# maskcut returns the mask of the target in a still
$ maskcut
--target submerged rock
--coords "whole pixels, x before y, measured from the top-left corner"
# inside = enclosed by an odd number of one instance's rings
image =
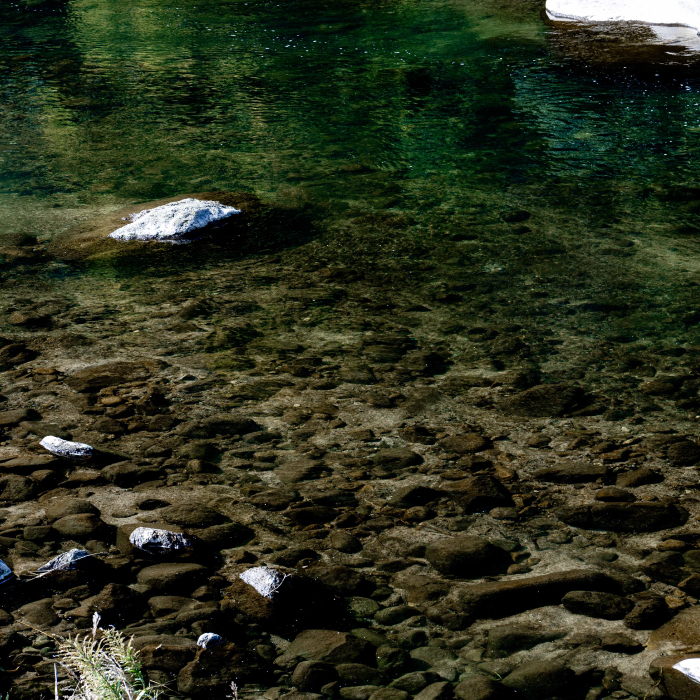
[[[200,229],[239,213],[242,211],[215,201],[186,198],[184,199],[134,213],[127,217],[132,222],[109,234],[110,238],[123,241],[152,241],[186,243],[197,237]]]
[[[247,570],[239,575],[240,579],[254,588],[263,597],[271,599],[285,580],[286,576],[280,572],[267,567],[254,567]]]
[[[53,454],[59,456],[77,460],[85,460],[91,458],[94,454],[94,448],[84,443],[68,441],[55,436],[46,436],[41,440],[39,444]]]

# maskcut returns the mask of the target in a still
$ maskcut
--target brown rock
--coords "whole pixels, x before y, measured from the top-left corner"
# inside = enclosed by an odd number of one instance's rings
[[[20,502],[30,500],[34,498],[36,494],[36,484],[28,477],[13,474],[9,474],[0,478],[0,501]]]
[[[566,384],[551,384],[547,385],[538,385],[519,393],[514,396],[505,398],[501,403],[502,410],[508,414],[527,417],[560,417],[574,411],[585,402],[586,396],[582,388],[577,386]]]
[[[509,491],[497,480],[489,476],[475,476],[464,480],[451,482],[446,490],[447,494],[468,512],[487,512],[493,508],[513,506],[513,502]]]
[[[700,447],[694,442],[684,439],[670,445],[667,451],[667,457],[673,466],[687,466],[697,464],[700,460]]]
[[[512,562],[511,558],[506,552],[480,537],[464,535],[438,540],[429,544],[426,550],[425,558],[439,571],[444,574],[464,578],[478,578],[499,573],[504,573]]]
[[[139,583],[149,586],[154,592],[167,593],[188,594],[204,583],[208,577],[208,570],[202,565],[191,563],[164,563],[146,567],[140,571],[137,578]]]
[[[504,695],[503,686],[495,681],[483,676],[474,676],[461,682],[454,688],[454,695],[457,700],[496,700]]]
[[[193,697],[209,697],[230,692],[230,685],[233,680],[239,687],[245,684],[265,681],[267,670],[260,656],[230,643],[224,643],[199,651],[194,661],[187,664],[178,675],[178,693]]]
[[[140,646],[139,653],[141,663],[147,669],[158,669],[172,673],[178,673],[183,667],[194,659],[197,651],[197,644],[192,640],[172,635],[151,643]]]
[[[490,440],[476,433],[469,433],[465,434],[449,436],[441,440],[439,444],[444,450],[451,453],[464,454],[473,454],[490,448],[492,444]]]
[[[163,518],[164,521],[185,527],[205,528],[225,522],[226,518],[220,513],[207,506],[195,503],[188,503],[179,505],[172,505],[162,509],[158,515]]]
[[[625,488],[632,488],[648,484],[659,483],[664,479],[663,475],[647,467],[638,469],[618,475],[616,483],[618,487]]]
[[[648,503],[596,503],[592,505],[584,505],[565,507],[557,510],[557,517],[568,525],[585,529],[608,530],[619,532],[651,532],[676,527],[685,523],[690,515],[684,508],[678,506],[659,503]]]
[[[698,659],[697,654],[686,654],[684,655],[662,656],[655,659],[650,663],[649,672],[653,679],[660,682],[664,691],[664,696],[676,700],[697,700],[700,693],[700,684],[692,680],[682,672],[672,667],[685,659]]]
[[[50,501],[45,510],[45,519],[51,522],[70,515],[87,514],[99,515],[100,511],[93,504],[86,500],[74,498],[58,498]]]
[[[84,368],[65,379],[66,384],[77,392],[96,392],[105,387],[116,386],[129,382],[147,379],[151,373],[144,364],[133,362],[109,362]]]
[[[373,648],[370,643],[348,634],[331,630],[316,630],[310,629],[303,631],[297,635],[289,647],[287,653],[300,657],[306,660],[321,661],[334,664],[368,661],[373,658]]]
[[[538,470],[534,475],[534,478],[540,481],[555,483],[586,483],[595,481],[606,476],[608,472],[608,468],[604,465],[582,462],[562,462],[554,466]]]
[[[42,629],[56,625],[60,621],[53,607],[53,598],[47,598],[26,604],[19,609],[16,614],[18,620],[27,622]]]
[[[41,418],[40,414],[36,411],[32,409],[13,409],[15,410],[0,411],[0,428],[6,428],[15,426],[24,421],[31,421],[40,420]]]
[[[665,650],[671,648],[679,651],[692,650],[700,646],[700,607],[691,607],[683,611],[657,629],[651,632],[647,644],[647,649],[654,649]]]
[[[570,591],[588,591],[619,592],[619,583],[606,575],[591,570],[572,570],[519,579],[465,585],[457,589],[454,602],[456,608],[459,612],[478,618],[501,618],[543,606],[559,604],[564,595]]]
[[[81,514],[69,515],[54,521],[53,526],[54,530],[61,536],[67,539],[74,539],[80,541],[86,541],[92,539],[106,539],[111,529],[108,525],[97,516],[93,514],[85,513]]]
[[[81,618],[91,620],[94,612],[98,612],[102,616],[104,625],[114,625],[120,627],[140,616],[145,609],[145,602],[142,596],[127,586],[119,584],[108,584],[101,592],[82,601],[81,605],[77,608],[70,610],[67,616],[69,618]]]

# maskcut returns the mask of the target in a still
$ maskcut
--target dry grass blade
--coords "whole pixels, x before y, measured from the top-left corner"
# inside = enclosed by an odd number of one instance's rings
[[[145,677],[139,660],[138,653],[133,647],[131,640],[126,638],[115,628],[100,629],[99,625],[100,617],[96,613],[93,619],[92,634],[62,640],[58,646],[60,664],[69,672],[74,682],[69,695],[70,700],[157,700],[161,694],[160,687],[150,684]],[[56,700],[59,700],[58,687],[56,683]],[[102,633],[98,639],[98,632]]]

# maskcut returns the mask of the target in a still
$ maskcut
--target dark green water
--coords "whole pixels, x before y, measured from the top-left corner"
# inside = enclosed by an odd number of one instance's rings
[[[266,201],[311,210],[318,263],[359,268],[385,263],[404,281],[376,281],[390,297],[423,265],[422,283],[467,293],[471,313],[532,324],[602,340],[695,344],[700,222],[700,79],[694,67],[610,64],[588,65],[541,17],[541,3],[527,1],[265,2],[57,0],[3,4],[0,10],[0,232],[9,243],[20,233],[33,233],[43,241],[85,219],[130,203],[213,189],[253,192]],[[18,294],[24,286],[46,278],[55,294],[106,272],[55,264],[37,268],[6,269],[8,292]],[[165,277],[187,261],[169,261],[147,272]],[[106,276],[142,275],[144,271],[116,264]],[[195,264],[206,268],[211,262],[199,256]]]

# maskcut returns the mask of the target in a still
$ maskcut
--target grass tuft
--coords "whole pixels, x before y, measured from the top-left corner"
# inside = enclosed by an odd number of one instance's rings
[[[150,684],[144,675],[137,651],[133,648],[131,639],[127,639],[115,628],[100,629],[100,616],[95,612],[91,634],[61,640],[58,644],[58,654],[59,662],[68,672],[74,681],[68,695],[63,695],[70,700],[157,700],[162,694],[161,687]],[[60,700],[58,685],[56,682],[55,699]]]

